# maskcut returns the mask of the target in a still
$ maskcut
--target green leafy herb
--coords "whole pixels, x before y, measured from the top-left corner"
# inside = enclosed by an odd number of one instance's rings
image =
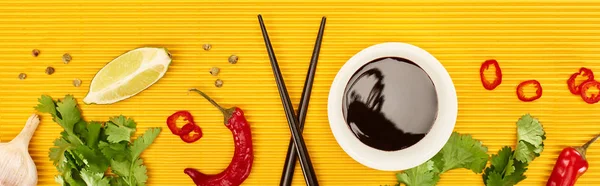
[[[517,144],[514,151],[508,146],[503,147],[498,153],[499,154],[492,155],[491,166],[487,168],[482,176],[484,183],[488,186],[510,186],[515,185],[526,178],[524,174],[527,169],[528,164],[541,154],[543,150],[543,142],[546,138],[543,128],[539,121],[528,114],[525,114],[517,121]]]
[[[491,163],[490,167],[485,168],[489,157],[487,154],[488,149],[479,141],[474,139],[469,135],[464,135],[454,132],[440,152],[424,164],[418,166],[397,174],[397,179],[400,184],[404,184],[408,186],[429,186],[436,185],[440,178],[441,174],[450,170],[460,168],[465,168],[477,173],[482,173],[483,182],[488,186],[511,186],[515,185],[526,178],[525,174],[528,164],[534,159],[539,156],[542,151],[544,146],[543,142],[546,138],[543,128],[539,121],[528,114],[521,116],[517,123],[517,144],[515,150],[508,146],[504,147],[491,157]]]
[[[405,171],[397,174],[398,182],[410,186],[429,186],[436,185],[440,178],[440,174],[453,169],[464,168],[471,170],[476,173],[481,173],[489,157],[487,154],[487,147],[484,147],[480,141],[474,139],[469,135],[464,135],[454,132],[440,152],[437,154],[430,160],[423,164]]]
[[[115,185],[122,186],[132,186],[145,185],[147,178],[147,168],[143,165],[143,161],[140,156],[144,150],[148,148],[157,137],[161,130],[160,128],[151,128],[131,143],[131,136],[136,130],[136,123],[131,119],[124,116],[111,117],[107,123],[97,122],[87,122],[82,119],[81,113],[73,96],[67,95],[62,101],[54,100],[48,96],[44,95],[38,99],[39,103],[35,108],[39,111],[52,115],[54,121],[60,125],[64,130],[59,138],[54,141],[54,147],[50,148],[49,157],[59,172],[54,181],[64,186],[82,186],[86,185],[103,186]],[[106,174],[109,167],[113,174]]]

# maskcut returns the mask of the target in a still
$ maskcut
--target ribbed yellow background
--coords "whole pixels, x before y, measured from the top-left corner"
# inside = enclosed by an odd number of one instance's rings
[[[329,128],[326,110],[329,87],[337,71],[353,55],[369,45],[390,41],[412,43],[432,53],[448,70],[455,84],[459,101],[459,113],[455,131],[469,133],[489,147],[492,154],[505,145],[515,146],[516,120],[523,114],[530,113],[541,120],[547,133],[546,150],[531,164],[521,185],[544,185],[561,148],[582,144],[600,131],[600,105],[588,105],[576,96],[570,94],[565,84],[568,75],[584,65],[600,73],[600,0],[539,0],[535,1],[513,0],[466,1],[442,0],[409,1],[355,0],[251,1],[134,0],[112,1],[2,0],[0,4],[0,140],[5,142],[14,138],[23,126],[42,93],[61,99],[65,94],[75,94],[87,120],[104,120],[120,114],[132,117],[138,122],[138,134],[149,127],[164,127],[157,141],[142,155],[149,169],[149,185],[192,185],[192,181],[182,172],[185,167],[194,167],[209,173],[218,173],[229,164],[233,149],[231,134],[222,124],[221,114],[198,95],[188,95],[186,89],[195,87],[205,90],[223,105],[243,107],[252,127],[256,159],[251,175],[244,185],[278,185],[289,138],[289,132],[256,17],[258,13],[263,14],[293,102],[298,103],[321,15],[328,19],[304,135],[321,185],[382,185],[395,183],[395,173],[369,169],[352,160],[337,144]],[[166,46],[173,54],[174,60],[167,74],[155,85],[130,99],[111,105],[82,105],[82,100],[95,73],[109,61],[126,51],[143,46]],[[47,157],[53,140],[59,136],[60,127],[43,114],[43,120],[31,142],[30,151],[39,169],[39,185],[54,185],[55,169]],[[196,143],[186,144],[167,130],[165,118],[177,110],[190,110],[204,131],[204,137]],[[491,58],[499,60],[504,73],[504,82],[494,91],[484,90],[479,81],[478,72],[480,63]],[[515,87],[520,81],[537,78],[543,85],[544,93],[542,99],[529,103],[520,102],[515,95]],[[439,185],[482,185],[481,176],[466,170],[454,170],[443,175]],[[590,169],[579,181],[579,185],[600,185],[600,143],[588,150]],[[212,66],[219,66],[224,86],[219,89],[212,86],[216,78],[207,73]],[[298,166],[293,185],[305,185]],[[71,64],[62,64],[62,53],[70,53],[73,58]],[[233,53],[239,56],[238,64],[230,65],[226,59]],[[76,77],[84,81],[82,87],[72,87],[71,82]],[[49,76],[43,72],[48,65],[56,68],[56,73]],[[35,48],[42,50],[39,57],[33,58],[30,51]],[[211,52],[201,50],[205,42],[213,45]],[[22,72],[29,75],[25,81],[16,77]]]

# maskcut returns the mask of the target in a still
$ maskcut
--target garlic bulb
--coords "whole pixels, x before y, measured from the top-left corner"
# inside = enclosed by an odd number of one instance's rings
[[[36,165],[29,154],[28,149],[29,143],[40,121],[38,115],[34,114],[28,118],[28,120],[25,126],[19,134],[18,136],[8,143],[0,143],[0,186],[33,186],[37,185],[37,181],[38,179]]]

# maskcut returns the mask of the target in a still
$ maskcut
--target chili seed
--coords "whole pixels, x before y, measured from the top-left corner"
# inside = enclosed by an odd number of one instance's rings
[[[215,82],[215,86],[219,88],[223,86],[223,81],[221,79],[217,79]]]
[[[40,54],[40,50],[36,49],[34,49],[32,50],[32,54],[35,58],[36,57]]]
[[[235,55],[231,55],[228,60],[230,64],[236,64],[239,58],[239,57]]]
[[[212,67],[210,70],[210,74],[214,76],[217,76],[220,71],[221,70],[217,67]]]
[[[27,78],[27,75],[24,73],[20,73],[18,77],[20,80],[23,80]]]
[[[55,72],[55,69],[52,67],[47,67],[45,71],[46,74],[51,75]]]
[[[203,48],[205,51],[209,51],[212,47],[212,45],[210,44],[203,44]]]
[[[82,81],[79,79],[74,79],[73,82],[73,86],[77,87],[81,86]]]
[[[63,54],[62,58],[64,63],[67,64],[72,60],[72,58],[70,54],[66,53],[64,54]]]

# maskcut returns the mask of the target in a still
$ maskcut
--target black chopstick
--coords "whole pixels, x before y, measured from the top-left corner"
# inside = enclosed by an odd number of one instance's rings
[[[293,138],[294,144],[297,148],[300,163],[305,179],[307,186],[318,186],[318,182],[316,176],[307,148],[301,133],[297,124],[298,120],[294,113],[294,109],[289,96],[280,70],[266,29],[261,15],[259,13],[258,18],[269,57],[278,89],[288,122],[289,127]]]
[[[298,125],[301,133],[302,132],[304,125],[308,109],[312,88],[314,78],[317,66],[318,59],[320,51],[323,34],[326,21],[326,17],[323,17],[320,26],[309,66],[302,94],[299,105],[298,113],[297,117],[299,122]],[[289,145],[283,170],[280,182],[280,186],[290,186],[292,182],[296,163],[297,159],[297,152],[292,139],[290,139]]]

